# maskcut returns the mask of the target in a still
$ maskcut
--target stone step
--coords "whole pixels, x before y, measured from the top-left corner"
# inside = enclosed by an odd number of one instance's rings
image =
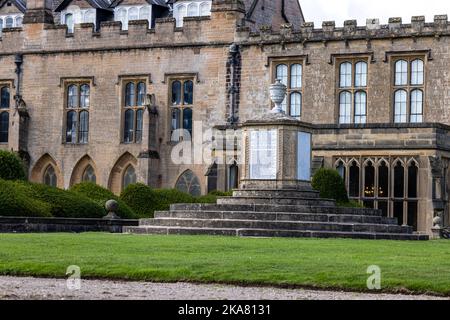
[[[155,212],[155,218],[177,218],[200,219],[223,219],[246,220],[261,220],[284,221],[298,221],[327,222],[350,223],[388,224],[394,225],[398,225],[398,222],[396,218],[388,218],[380,216],[356,215],[334,214],[322,214],[318,213],[314,214],[308,213],[286,213],[280,212],[274,213],[270,212],[226,211],[200,211],[178,210],[173,210],[171,211],[165,211]],[[140,225],[145,225],[145,222],[149,219],[140,219]]]
[[[334,200],[314,198],[278,198],[256,197],[227,197],[223,198],[219,198],[217,201],[217,204],[222,205],[244,205],[248,204],[261,205],[267,204],[276,205],[297,205],[320,206],[335,206],[335,202]]]
[[[156,219],[150,219],[145,221],[145,226],[178,227],[203,228],[210,229],[259,229],[282,230],[295,230],[318,231],[362,232],[393,233],[412,233],[412,228],[408,226],[388,225],[384,224],[342,223],[318,222],[290,221],[245,220],[217,219],[190,219],[168,218],[158,218]]]
[[[196,211],[235,211],[258,212],[269,212],[276,213],[280,212],[293,213],[302,213],[325,214],[335,214],[358,215],[381,216],[382,212],[379,210],[374,209],[352,208],[347,208],[331,206],[292,205],[256,204],[230,204],[226,205],[216,204],[174,204],[169,207],[171,211],[177,210]]]
[[[311,189],[305,189],[303,190],[245,190],[235,190],[233,193],[233,197],[248,197],[269,198],[300,198],[319,199],[319,192],[315,191]]]
[[[315,231],[277,230],[255,229],[237,229],[197,228],[175,227],[148,226],[144,227],[124,227],[124,233],[152,235],[206,235],[229,236],[254,237],[280,237],[303,238],[345,238],[360,239],[383,240],[429,240],[428,235],[408,234],[372,233],[356,232],[345,232]]]

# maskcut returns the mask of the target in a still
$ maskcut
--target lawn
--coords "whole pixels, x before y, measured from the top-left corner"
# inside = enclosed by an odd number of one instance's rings
[[[450,241],[405,242],[353,240],[272,239],[257,239],[198,236],[143,236],[96,233],[79,234],[0,234],[0,275],[10,275],[64,277],[68,265],[79,265],[83,278],[102,278],[172,282],[178,281],[226,283],[249,285],[267,285],[329,288],[361,291],[366,289],[367,269],[371,264],[381,267],[383,291],[396,292],[434,293],[450,296]]]

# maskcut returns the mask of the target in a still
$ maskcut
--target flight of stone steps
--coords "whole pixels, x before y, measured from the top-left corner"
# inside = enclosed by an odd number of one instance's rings
[[[211,235],[253,237],[291,237],[314,238],[343,238],[366,239],[410,240],[429,240],[428,236],[414,233],[410,226],[398,226],[397,219],[383,217],[381,211],[372,209],[350,208],[337,207],[333,200],[321,199],[316,191],[308,190],[293,190],[289,191],[265,190],[240,190],[234,192],[232,197],[218,199],[217,204],[175,204],[170,206],[170,211],[155,212],[155,219],[141,219],[139,227],[124,227],[123,232],[137,234],[182,235]]]

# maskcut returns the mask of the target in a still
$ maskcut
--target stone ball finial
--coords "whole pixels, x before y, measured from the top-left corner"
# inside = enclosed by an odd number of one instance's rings
[[[105,204],[105,208],[108,212],[108,214],[103,218],[106,219],[120,219],[120,218],[117,214],[118,209],[119,211],[119,205],[117,201],[115,200],[108,200]]]

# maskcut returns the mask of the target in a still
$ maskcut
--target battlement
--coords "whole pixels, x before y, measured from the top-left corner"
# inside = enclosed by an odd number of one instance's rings
[[[424,16],[413,16],[409,24],[403,24],[402,18],[396,17],[390,18],[388,24],[382,25],[379,19],[366,19],[366,26],[358,26],[356,20],[349,20],[345,21],[343,27],[336,27],[335,21],[324,21],[321,28],[315,28],[314,22],[307,22],[302,25],[299,30],[294,30],[291,25],[282,25],[279,32],[274,32],[270,26],[264,26],[260,28],[259,32],[249,32],[251,31],[242,27],[239,31],[239,36],[243,41],[247,38],[253,41],[279,41],[281,37],[284,41],[289,40],[306,42],[309,41],[335,41],[365,39],[399,38],[408,37],[434,36],[438,37],[443,36],[450,35],[450,29],[447,15],[436,15],[433,22],[427,23]]]
[[[97,29],[93,23],[76,24],[73,33],[69,33],[66,25],[42,24],[27,24],[20,28],[4,28],[0,40],[0,56],[17,52],[60,51],[113,50],[153,47],[178,47],[226,45],[233,42],[246,43],[276,43],[289,41],[296,42],[310,42],[364,40],[388,38],[387,39],[449,36],[450,29],[447,15],[436,15],[432,23],[427,23],[424,16],[413,16],[409,24],[403,24],[402,18],[390,18],[388,24],[382,26],[378,19],[367,19],[366,26],[358,26],[356,20],[345,20],[343,27],[336,27],[335,21],[324,21],[321,28],[315,28],[314,23],[309,22],[305,23],[297,30],[288,24],[282,25],[279,31],[274,32],[271,26],[262,26],[258,32],[253,32],[247,25],[239,25],[235,17],[231,17],[225,13],[219,11],[216,16],[206,17],[185,17],[183,27],[176,27],[176,22],[174,18],[164,18],[156,19],[154,28],[150,28],[147,20],[129,21],[128,30],[122,30],[122,22],[102,22]],[[34,35],[34,39],[30,39],[29,35]],[[41,33],[35,33],[39,29]]]

